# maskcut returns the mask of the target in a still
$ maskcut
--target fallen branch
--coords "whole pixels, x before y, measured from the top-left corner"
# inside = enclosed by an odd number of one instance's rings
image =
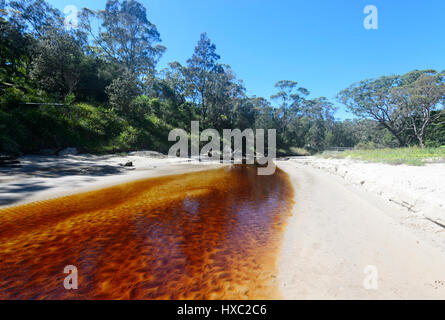
[[[445,225],[434,220],[425,216],[424,217],[425,219],[443,228],[445,228]]]
[[[399,202],[395,200],[391,199],[388,200],[392,202],[393,202],[399,205],[408,209],[408,211],[416,213],[419,211],[414,210],[415,205],[409,203],[405,201]]]

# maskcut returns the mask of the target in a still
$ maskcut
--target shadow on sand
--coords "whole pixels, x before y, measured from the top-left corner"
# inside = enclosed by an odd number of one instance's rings
[[[99,177],[111,175],[117,175],[132,169],[132,168],[121,167],[114,164],[106,164],[107,156],[101,157],[75,156],[56,157],[54,156],[28,156],[20,159],[20,165],[16,165],[0,167],[0,206],[8,206],[25,200],[33,193],[54,188],[56,184],[49,184],[39,179],[67,177],[71,176],[76,177],[77,185],[74,181],[70,184],[74,189],[79,183],[93,181],[95,177]]]

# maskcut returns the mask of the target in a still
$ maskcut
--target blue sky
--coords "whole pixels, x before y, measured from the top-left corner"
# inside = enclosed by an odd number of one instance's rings
[[[171,61],[185,62],[192,54],[200,33],[206,32],[216,45],[217,51],[222,57],[221,62],[231,65],[239,78],[243,79],[249,95],[269,97],[274,93],[274,83],[279,80],[293,80],[310,90],[312,97],[325,96],[335,101],[335,95],[342,89],[359,80],[385,75],[404,73],[414,69],[432,68],[440,71],[445,69],[445,0],[334,0],[152,0],[140,0],[147,8],[150,21],[156,25],[167,50],[158,67],[163,68]],[[81,8],[86,6],[93,9],[104,8],[106,0],[48,0],[52,5],[62,10],[67,5],[74,5]],[[378,10],[378,30],[367,30],[362,26],[366,15],[362,12],[366,5],[375,5]],[[340,104],[336,116],[341,119],[351,117]]]

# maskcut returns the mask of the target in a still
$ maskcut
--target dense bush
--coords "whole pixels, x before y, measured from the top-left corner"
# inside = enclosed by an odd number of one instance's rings
[[[221,57],[206,33],[202,34],[190,58],[183,66],[178,62],[170,62],[168,68],[158,72],[155,65],[165,49],[160,43],[160,35],[154,24],[150,22],[144,6],[136,0],[123,1],[109,0],[104,10],[83,10],[79,17],[79,29],[67,30],[63,24],[63,14],[43,0],[14,0],[0,3],[0,151],[17,152],[35,152],[40,149],[73,146],[88,152],[108,152],[138,149],[148,149],[166,152],[169,146],[168,133],[172,128],[190,129],[190,121],[199,120],[201,129],[212,128],[221,131],[225,129],[276,129],[278,150],[281,155],[315,153],[332,146],[341,147],[378,148],[417,145],[435,146],[445,145],[445,116],[436,119],[442,106],[445,78],[445,73],[437,73],[431,70],[413,71],[403,76],[386,77],[360,82],[341,92],[338,98],[361,119],[337,121],[333,103],[324,97],[310,97],[310,91],[287,79],[278,81],[275,86],[276,91],[270,100],[262,97],[248,97],[242,81],[228,65],[220,62]],[[384,117],[372,117],[376,110],[386,112],[384,106],[391,106],[395,118],[390,122]],[[427,128],[425,132],[412,129],[423,123]],[[403,105],[406,96],[413,98],[407,106]],[[127,27],[123,28],[116,25],[116,20]],[[427,103],[421,108],[412,108],[421,105],[422,101]],[[393,90],[391,83],[396,85],[400,90]],[[435,94],[424,94],[434,88]],[[400,83],[410,84],[399,88]]]
[[[0,110],[0,147],[3,151],[15,153],[34,153],[42,149],[52,148],[59,149],[70,146],[75,147],[82,151],[96,153],[126,151],[144,148],[155,148],[164,151],[168,150],[168,145],[157,141],[166,141],[170,128],[164,122],[152,115],[147,114],[140,121],[132,123],[118,115],[114,110],[101,107],[96,107],[85,103],[68,106],[22,106],[8,111]]]

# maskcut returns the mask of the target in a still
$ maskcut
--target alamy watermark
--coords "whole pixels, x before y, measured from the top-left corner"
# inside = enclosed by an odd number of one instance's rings
[[[64,278],[64,288],[68,290],[77,290],[78,288],[78,272],[77,268],[73,265],[66,265],[64,269],[64,273],[69,275]]]
[[[76,6],[74,5],[66,5],[63,11],[66,16],[65,17],[64,21],[64,25],[67,30],[76,29],[78,28],[78,10]]]
[[[364,8],[363,13],[368,15],[364,18],[363,24],[364,28],[368,30],[373,29],[378,29],[378,10],[376,6],[372,5],[366,5]]]
[[[363,285],[365,289],[370,290],[377,290],[378,288],[378,270],[376,266],[372,265],[368,265],[364,268],[363,273],[366,275],[363,281]]]
[[[191,121],[190,144],[190,155],[189,152],[189,140],[187,132],[183,129],[174,129],[169,132],[168,141],[177,141],[169,150],[168,156],[172,158],[178,157],[185,158],[190,157],[202,160],[218,160],[227,163],[242,163],[243,159],[247,164],[259,164],[257,175],[272,175],[275,171],[275,166],[272,161],[276,156],[276,129],[268,129],[267,134],[267,157],[265,153],[265,129],[256,129],[255,132],[251,129],[246,129],[242,131],[239,129],[224,129],[222,140],[218,131],[214,129],[206,129],[200,132],[199,125],[199,121]],[[203,146],[200,151],[200,142],[208,142]],[[243,153],[243,140],[246,142]],[[235,142],[232,150],[232,138]],[[176,140],[179,136],[179,141]]]

